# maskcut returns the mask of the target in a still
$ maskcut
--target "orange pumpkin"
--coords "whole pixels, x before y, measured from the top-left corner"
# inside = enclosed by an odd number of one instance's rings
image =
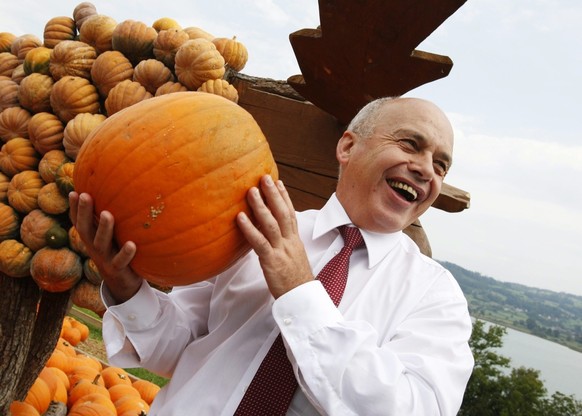
[[[63,143],[66,155],[75,160],[81,146],[89,134],[95,127],[106,119],[106,116],[102,114],[97,114],[81,113],[67,123],[64,130]]]
[[[154,42],[153,52],[156,59],[164,63],[168,68],[173,69],[174,67],[174,60],[176,52],[181,45],[190,39],[188,35],[185,31],[177,29],[167,29],[159,31],[159,33]]]
[[[57,215],[67,213],[69,206],[68,198],[60,192],[58,186],[54,181],[43,186],[39,192],[38,197],[38,207],[44,212],[48,214]]]
[[[60,119],[55,115],[49,112],[41,112],[33,115],[28,124],[28,135],[31,142],[35,149],[42,155],[43,155],[52,150],[58,150],[63,148],[63,144],[64,126]]]
[[[6,174],[12,176],[20,172],[27,170],[35,170],[39,163],[40,157],[29,139],[21,138],[13,138],[13,139],[4,144],[0,149],[0,170]]]
[[[132,384],[129,374],[122,368],[114,366],[110,366],[105,368],[101,371],[101,375],[104,381],[105,385],[108,389],[114,385],[119,384]]]
[[[174,76],[168,67],[165,66],[162,62],[155,59],[148,59],[142,61],[134,67],[133,81],[138,82],[145,87],[145,89],[153,95],[160,86],[165,83],[174,80]]]
[[[73,251],[65,247],[55,249],[48,247],[44,247],[35,253],[31,260],[30,273],[32,277],[41,289],[51,292],[63,292],[73,288],[82,276],[82,264],[79,256]]]
[[[43,414],[48,408],[50,404],[51,398],[50,390],[48,386],[44,380],[40,378],[37,378],[30,389],[23,401],[33,406],[39,413]]]
[[[29,276],[30,274],[30,265],[33,254],[30,249],[19,241],[14,239],[9,239],[0,242],[0,271],[9,276],[17,278]]]
[[[29,75],[33,73],[40,73],[45,75],[49,75],[49,63],[51,59],[51,53],[52,49],[45,47],[41,46],[31,49],[26,55],[23,63],[23,67],[25,74]]]
[[[56,174],[57,169],[64,163],[70,162],[70,160],[67,156],[63,150],[50,150],[44,154],[39,163],[38,170],[41,176],[46,183],[55,182]]]
[[[7,190],[9,185],[10,179],[7,175],[2,172],[0,172],[0,202],[7,202]]]
[[[97,404],[106,408],[114,415],[117,416],[116,408],[110,398],[102,394],[96,393],[92,393],[81,397],[75,403],[71,408],[69,414],[75,414],[75,412],[80,412],[80,408],[88,404]],[[86,413],[79,413],[84,415]]]
[[[100,286],[92,283],[84,277],[77,283],[72,292],[71,297],[72,302],[79,307],[93,311],[100,316],[104,315],[106,308],[101,298],[100,291]]]
[[[164,286],[185,284],[206,279],[225,269],[249,250],[249,246],[235,222],[236,215],[242,211],[250,213],[246,198],[248,189],[257,185],[261,176],[271,174],[276,180],[278,172],[270,148],[259,126],[250,114],[237,104],[217,95],[190,91],[159,96],[140,102],[108,118],[93,131],[82,147],[75,164],[74,176],[75,190],[93,195],[96,211],[109,210],[116,218],[115,237],[120,244],[131,239],[139,247],[132,264],[135,271],[154,283]]]
[[[105,387],[102,381],[100,381],[100,373],[92,380],[82,378],[73,385],[70,386],[69,392],[68,403],[67,403],[69,408],[73,406],[76,401],[82,397],[88,394],[97,393],[105,395],[106,397],[110,397],[109,392]]]
[[[149,411],[149,406],[143,399],[130,396],[126,396],[119,399],[114,402],[115,407],[117,411],[117,414],[123,414],[130,411],[137,415],[146,414],[146,416]]]
[[[115,28],[112,34],[112,45],[113,49],[121,52],[131,61],[134,66],[144,59],[154,58],[153,51],[153,43],[157,35],[156,30],[142,22],[129,19],[118,24]]]
[[[77,406],[68,413],[68,416],[117,416],[117,413],[112,411],[110,408],[99,403],[92,403],[88,402]]]
[[[140,393],[141,398],[145,401],[150,405],[160,390],[160,386],[157,385],[150,381],[142,379],[138,379],[132,383],[133,387]]]
[[[82,2],[75,7],[73,11],[73,18],[75,22],[77,29],[80,31],[82,27],[88,18],[97,14],[96,6],[90,2]]]
[[[95,86],[88,80],[81,77],[65,76],[56,81],[51,90],[50,101],[53,112],[65,123],[74,118],[77,114],[86,112],[89,113],[98,113],[100,109],[99,95]]]
[[[106,51],[97,57],[92,67],[91,71],[92,83],[96,86],[101,97],[107,97],[111,89],[124,80],[132,80],[134,69],[130,61],[119,51]]]
[[[80,77],[90,79],[90,74],[91,68],[97,56],[97,51],[91,46],[81,41],[69,40],[61,42],[54,47],[50,56],[50,73],[56,81],[67,75]]]
[[[174,19],[167,17],[163,17],[158,19],[152,23],[152,26],[158,33],[164,30],[171,29],[181,29],[181,27],[179,23]]]
[[[20,226],[20,235],[21,239],[27,247],[34,251],[38,251],[39,250],[47,245],[46,238],[46,233],[54,226],[58,224],[57,220],[52,216],[48,215],[40,209],[35,209],[25,215]]]
[[[12,43],[10,52],[17,57],[19,61],[23,62],[25,57],[29,50],[43,45],[42,41],[36,36],[32,34],[24,34],[17,37]]]
[[[19,84],[26,76],[26,74],[24,71],[24,66],[23,64],[19,64],[18,66],[13,69],[12,74],[10,77],[13,81]]]
[[[16,38],[16,35],[13,34],[9,32],[1,32],[0,35],[0,52],[10,52],[10,48],[12,43]]]
[[[50,96],[54,82],[53,78],[51,76],[38,73],[33,73],[21,79],[18,95],[19,105],[33,113],[45,112],[49,112],[53,110],[50,103]]]
[[[33,170],[25,170],[13,176],[9,184],[7,193],[9,204],[19,212],[24,213],[28,213],[38,208],[38,194],[44,183],[38,172]]]
[[[28,124],[32,116],[28,111],[20,107],[10,107],[0,113],[0,138],[5,142],[13,138],[18,137],[28,138]]]
[[[224,58],[227,65],[236,71],[241,71],[245,66],[248,60],[248,51],[244,44],[236,40],[236,36],[232,38],[216,38],[212,40],[218,50]]]
[[[61,42],[65,40],[73,40],[76,35],[76,25],[74,19],[67,16],[58,16],[52,18],[46,23],[43,34],[44,44],[47,48],[54,48]]]
[[[108,117],[116,113],[141,101],[151,98],[152,94],[145,89],[145,87],[138,82],[129,80],[124,80],[116,85],[115,87],[110,90],[104,104]]]
[[[79,30],[79,40],[92,46],[93,46],[98,54],[102,54],[103,52],[112,50],[112,35],[114,30],[117,25],[117,21],[111,17],[99,14],[91,15],[84,21],[83,25]]]
[[[185,86],[178,82],[177,82],[170,81],[163,84],[159,87],[158,88],[155,93],[155,96],[158,96],[168,94],[175,92],[177,92],[188,91],[188,90]]]
[[[10,406],[10,416],[40,416],[40,413],[31,405],[25,402],[17,401],[13,401]]]
[[[191,90],[195,90],[201,86],[204,82],[210,79],[219,79],[223,77],[225,73],[225,60],[212,42],[203,38],[196,38],[183,43],[176,52],[174,65],[176,76],[180,82]]]
[[[209,80],[204,83],[196,90],[202,92],[210,93],[222,96],[236,103],[238,102],[239,97],[238,92],[234,86],[227,81],[223,79],[218,79],[214,80]]]

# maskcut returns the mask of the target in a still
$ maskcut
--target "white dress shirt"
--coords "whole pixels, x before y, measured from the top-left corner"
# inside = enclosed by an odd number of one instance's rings
[[[468,345],[471,323],[465,298],[451,274],[435,261],[421,254],[414,242],[403,233],[381,234],[361,230],[367,247],[352,253],[347,288],[337,309],[318,280],[304,284],[275,300],[270,295],[256,256],[252,251],[227,271],[208,281],[176,288],[169,294],[152,289],[145,281],[137,294],[125,303],[109,307],[103,319],[103,335],[110,361],[114,365],[126,368],[140,366],[172,379],[159,393],[151,408],[150,416],[201,416],[232,415],[275,337],[281,331],[300,385],[289,410],[288,415],[423,415],[455,415],[460,407],[465,387],[473,367],[473,358]],[[312,210],[298,213],[299,230],[315,275],[344,244],[337,227],[351,222],[334,194],[320,211]],[[102,292],[105,304],[113,305],[105,287]]]

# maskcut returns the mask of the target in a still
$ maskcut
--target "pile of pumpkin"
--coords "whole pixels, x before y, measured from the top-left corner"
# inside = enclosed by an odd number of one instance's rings
[[[66,317],[62,326],[61,335],[55,349],[25,398],[23,402],[16,401],[12,403],[10,410],[12,416],[39,416],[46,412],[51,403],[67,407],[67,415],[76,416],[88,415],[115,416],[145,416],[160,387],[150,381],[135,378],[119,367],[105,365],[95,358],[81,353],[74,347],[74,343],[88,336],[88,327],[72,317]],[[77,329],[82,335],[78,337],[75,331],[70,329]]]
[[[17,278],[31,276],[43,290],[57,292],[73,289],[72,302],[102,315],[104,309],[97,291],[101,278],[68,218],[68,193],[74,189],[73,174],[76,157],[81,146],[92,130],[109,116],[145,99],[178,91],[201,91],[221,95],[233,101],[238,102],[238,91],[224,79],[228,71],[239,71],[245,66],[248,56],[246,47],[234,38],[216,37],[197,27],[183,28],[172,18],[160,18],[151,25],[133,20],[118,22],[112,17],[99,14],[92,3],[82,2],[73,10],[72,17],[62,16],[52,18],[45,24],[43,41],[33,34],[17,35],[0,31],[0,220],[0,273]]]

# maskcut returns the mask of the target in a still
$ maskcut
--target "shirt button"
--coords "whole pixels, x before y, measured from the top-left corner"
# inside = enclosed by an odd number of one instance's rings
[[[285,318],[283,321],[284,324],[286,325],[290,325],[292,323],[292,319],[290,318]]]
[[[130,314],[129,316],[128,314],[128,319],[130,320],[134,320],[136,319],[136,315],[134,314]]]

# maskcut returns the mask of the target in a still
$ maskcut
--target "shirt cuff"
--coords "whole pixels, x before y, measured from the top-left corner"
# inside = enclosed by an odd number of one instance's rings
[[[336,307],[323,286],[320,281],[316,280],[301,285],[278,298],[273,305],[272,311],[274,319],[279,327],[284,338],[292,337],[296,339],[303,339],[322,328],[343,320],[343,316]]]
[[[127,330],[139,330],[140,328],[149,327],[154,321],[159,314],[160,308],[159,300],[154,289],[144,280],[138,292],[130,299],[120,304],[116,304],[108,289],[105,284],[102,284],[101,291],[102,299],[108,310]]]

